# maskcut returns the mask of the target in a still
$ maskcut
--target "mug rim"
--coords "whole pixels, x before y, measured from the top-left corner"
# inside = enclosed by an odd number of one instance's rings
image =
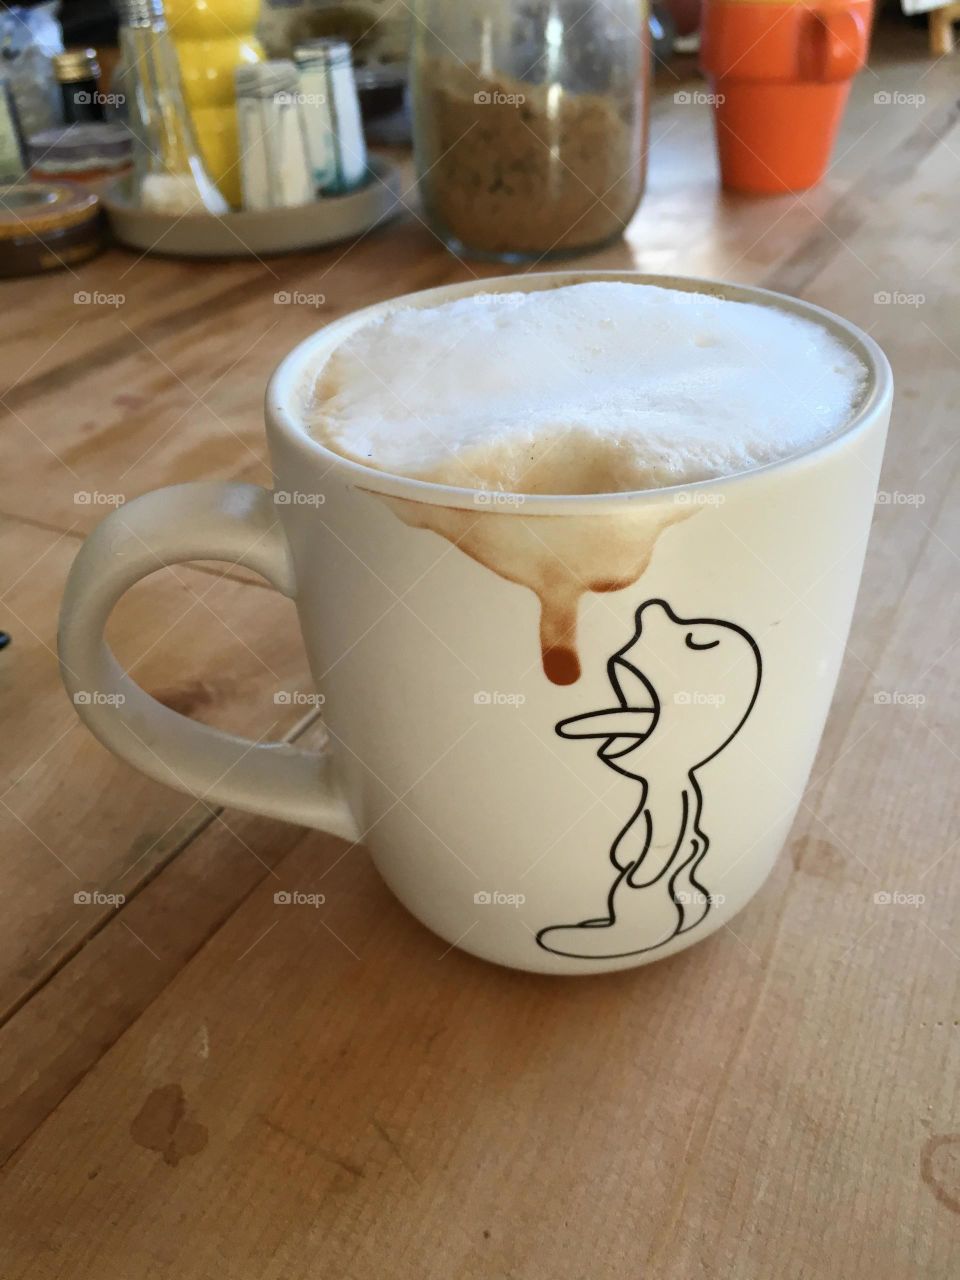
[[[355,487],[383,495],[458,509],[495,510],[502,515],[590,515],[678,500],[678,496],[752,484],[763,477],[800,470],[833,455],[873,427],[892,401],[893,379],[890,363],[879,345],[859,327],[818,305],[773,290],[691,276],[664,275],[625,270],[565,270],[482,278],[429,288],[375,303],[337,318],[299,343],[282,360],[268,381],[265,404],[268,433],[276,431],[311,460],[326,462],[325,475],[335,469],[351,480]],[[867,370],[867,383],[852,418],[829,437],[797,453],[745,471],[651,489],[579,494],[530,494],[456,486],[405,476],[363,464],[334,451],[311,435],[294,406],[294,395],[302,388],[306,365],[326,346],[331,351],[353,330],[393,308],[413,305],[421,307],[481,292],[532,292],[596,280],[646,284],[682,292],[702,292],[723,299],[774,307],[816,322],[858,355]]]

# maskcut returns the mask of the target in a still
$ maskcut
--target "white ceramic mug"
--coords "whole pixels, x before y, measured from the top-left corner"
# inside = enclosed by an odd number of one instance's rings
[[[265,415],[276,490],[235,483],[197,483],[149,493],[112,513],[87,540],[71,572],[62,609],[61,650],[64,680],[82,718],[103,743],[150,776],[208,800],[313,826],[365,844],[387,884],[416,917],[448,942],[499,964],[548,973],[579,974],[630,967],[677,952],[721,926],[756,893],[784,842],[811,768],[841,661],[862,567],[892,399],[892,376],[882,352],[863,332],[816,307],[757,289],[619,273],[604,275],[774,305],[820,322],[858,353],[870,372],[863,405],[844,432],[800,455],[732,477],[643,493],[552,497],[493,496],[396,477],[342,458],[313,440],[302,424],[308,373],[353,328],[381,312],[378,306],[335,321],[285,358],[269,384]],[[158,565],[217,558],[253,568],[294,600],[333,746],[329,755],[245,741],[190,721],[153,700],[121,671],[102,638],[107,616],[124,591]],[[536,290],[589,278],[582,271],[502,278],[435,289],[402,300],[407,305],[433,304],[477,291]]]

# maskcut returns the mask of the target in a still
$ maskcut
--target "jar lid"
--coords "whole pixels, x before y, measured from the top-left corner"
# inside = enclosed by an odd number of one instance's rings
[[[95,219],[99,211],[99,199],[94,193],[66,184],[18,183],[0,189],[0,240],[12,239],[30,233],[37,235],[78,225]]]
[[[297,63],[320,61],[327,63],[335,63],[350,62],[352,58],[351,46],[347,41],[337,38],[323,37],[303,40],[296,45],[293,56]]]
[[[270,96],[282,92],[296,92],[299,86],[298,72],[294,63],[288,60],[269,60],[237,67],[235,71],[235,84],[238,95]]]
[[[54,55],[52,60],[56,78],[61,83],[68,83],[100,78],[100,70],[96,51],[90,47],[83,49],[73,49]]]
[[[162,0],[119,0],[118,8],[121,25],[129,27],[149,27],[159,24],[165,24],[165,13]]]
[[[131,134],[125,126],[116,122],[86,122],[43,130],[30,136],[27,141],[30,164],[35,169],[59,170],[65,167],[117,167],[130,163],[133,150]]]

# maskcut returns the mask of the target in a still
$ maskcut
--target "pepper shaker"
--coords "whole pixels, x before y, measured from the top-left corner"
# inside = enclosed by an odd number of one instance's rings
[[[304,115],[308,148],[316,187],[321,193],[336,194],[355,188],[364,181],[367,171],[367,159],[358,94],[354,76],[350,46],[345,41],[333,39],[316,39],[303,42],[294,50],[294,59],[299,70],[301,107]]]

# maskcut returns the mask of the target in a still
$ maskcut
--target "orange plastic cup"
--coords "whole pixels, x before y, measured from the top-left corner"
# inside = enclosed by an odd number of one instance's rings
[[[804,190],[816,184],[826,171],[849,93],[850,81],[866,62],[873,0],[800,0],[788,4],[778,0],[705,0],[700,59],[714,95],[715,124],[722,182],[728,189],[757,194],[779,194]]]

